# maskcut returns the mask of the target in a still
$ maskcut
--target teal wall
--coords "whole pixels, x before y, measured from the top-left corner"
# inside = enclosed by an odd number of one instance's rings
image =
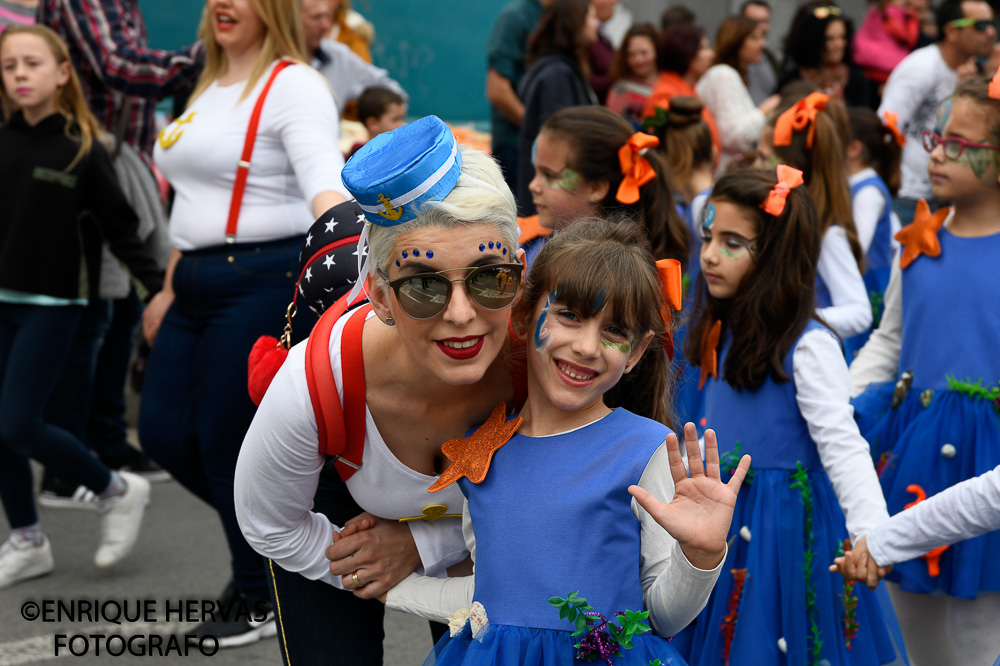
[[[433,113],[449,120],[486,121],[489,107],[485,99],[485,47],[492,25],[504,2],[497,0],[354,0],[354,7],[374,23],[377,32],[372,54],[376,64],[387,69],[411,95],[410,116],[421,116]],[[146,21],[151,45],[156,48],[175,48],[193,41],[204,0],[139,0]]]

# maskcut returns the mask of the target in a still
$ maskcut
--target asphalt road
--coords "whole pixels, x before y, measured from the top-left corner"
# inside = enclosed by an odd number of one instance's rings
[[[229,557],[220,523],[214,512],[174,482],[155,484],[139,541],[130,556],[111,571],[98,570],[93,563],[99,528],[99,515],[90,511],[40,509],[42,527],[51,539],[57,567],[52,574],[0,591],[0,666],[12,666],[24,664],[117,662],[207,664],[214,666],[237,664],[244,666],[280,664],[277,639],[269,639],[247,647],[222,650],[210,657],[203,657],[194,643],[186,656],[166,656],[154,659],[126,654],[119,657],[105,655],[103,642],[101,657],[95,657],[93,643],[85,656],[75,657],[64,647],[55,658],[55,635],[97,634],[118,635],[175,634],[181,637],[195,625],[178,623],[176,610],[167,622],[166,603],[186,599],[216,599],[229,581]],[[148,600],[154,604],[149,618],[156,622],[117,626],[103,622],[59,622],[28,621],[21,616],[27,601],[87,599],[135,604]],[[385,665],[421,664],[432,645],[427,622],[406,615],[390,612],[386,620]],[[5,540],[9,527],[0,512],[0,534]],[[79,654],[85,643],[79,639],[72,644]],[[112,651],[122,649],[117,641],[112,641]],[[28,616],[34,614],[30,606],[25,611]]]

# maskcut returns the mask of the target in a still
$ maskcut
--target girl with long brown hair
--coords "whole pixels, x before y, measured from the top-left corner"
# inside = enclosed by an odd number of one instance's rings
[[[721,483],[714,433],[706,433],[707,471],[703,468],[693,424],[684,429],[692,476],[687,478],[675,435],[665,426],[669,378],[660,339],[669,327],[668,303],[679,297],[681,271],[674,261],[654,262],[641,229],[627,219],[616,223],[597,218],[580,221],[547,243],[530,272],[512,318],[516,334],[527,346],[527,399],[517,418],[506,422],[500,409],[479,432],[452,449],[445,445],[453,464],[430,489],[436,492],[456,480],[465,497],[464,530],[476,563],[473,577],[442,579],[412,576],[387,593],[387,606],[433,618],[452,616],[461,627],[460,609],[471,610],[471,626],[440,642],[428,663],[539,666],[618,654],[615,664],[679,666],[683,663],[667,638],[687,624],[703,605],[721,569],[733,503],[751,460],[745,457]],[[642,629],[605,632],[601,616],[622,626],[642,606],[657,636]],[[484,444],[495,452],[474,474],[467,465],[485,452]],[[573,622],[584,636],[578,653]],[[511,502],[523,503],[527,510],[510,513]]]
[[[822,93],[814,93],[793,101],[763,130],[760,141],[758,164],[773,166],[780,162],[801,170],[806,185],[814,201],[821,222],[822,248],[817,269],[816,304],[820,315],[843,340],[862,333],[871,327],[873,319],[871,304],[861,276],[864,264],[864,257],[854,224],[847,176],[844,164],[846,139],[851,135],[844,105]]]
[[[697,621],[674,640],[693,666],[775,663],[884,664],[896,658],[877,598],[867,590],[844,591],[842,582],[825,567],[849,538],[857,538],[888,517],[866,441],[858,433],[847,398],[848,372],[837,337],[815,313],[814,292],[822,231],[816,208],[798,170],[780,164],[775,172],[745,168],[724,177],[715,185],[702,224],[701,274],[695,286],[695,318],[683,350],[689,362],[699,367],[707,427],[718,429],[724,470],[747,452],[753,457],[753,479],[738,499],[729,536],[730,549],[720,581]]]
[[[656,259],[671,258],[687,264],[691,241],[683,220],[677,212],[667,161],[661,152],[651,149],[659,142],[654,136],[635,132],[628,122],[607,108],[595,106],[564,109],[556,113],[546,122],[538,136],[529,191],[538,210],[538,221],[541,227],[558,231],[585,217],[597,214],[611,218],[627,216],[640,222],[650,239]],[[540,247],[540,239],[525,246],[529,267]]]
[[[159,290],[163,278],[152,256],[136,235],[138,221],[120,189],[105,146],[99,140],[100,127],[88,109],[65,43],[48,27],[9,25],[0,36],[0,100],[9,119],[0,129],[0,247],[0,495],[12,534],[0,548],[0,589],[53,571],[51,544],[41,530],[35,505],[29,459],[35,459],[75,486],[84,485],[98,496],[102,523],[95,565],[108,568],[123,559],[135,545],[149,493],[149,481],[129,473],[110,470],[74,435],[45,421],[44,410],[71,349],[71,343],[92,289],[104,242],[151,294]]]

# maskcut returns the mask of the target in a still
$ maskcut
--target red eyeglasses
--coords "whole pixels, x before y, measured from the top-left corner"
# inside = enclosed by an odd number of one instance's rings
[[[937,132],[931,131],[924,131],[922,134],[922,140],[923,146],[928,153],[932,152],[938,145],[943,145],[945,157],[950,160],[958,160],[961,155],[966,148],[985,149],[1000,151],[1000,146],[996,146],[970,141],[957,137],[942,138]]]

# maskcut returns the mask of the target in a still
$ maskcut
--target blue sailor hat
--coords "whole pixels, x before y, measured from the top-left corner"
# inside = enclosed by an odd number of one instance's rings
[[[343,183],[355,198],[370,223],[382,226],[394,226],[414,219],[425,202],[443,200],[455,186],[461,174],[462,161],[457,142],[450,128],[436,116],[431,115],[391,131],[378,135],[365,144],[346,164],[342,172]]]

